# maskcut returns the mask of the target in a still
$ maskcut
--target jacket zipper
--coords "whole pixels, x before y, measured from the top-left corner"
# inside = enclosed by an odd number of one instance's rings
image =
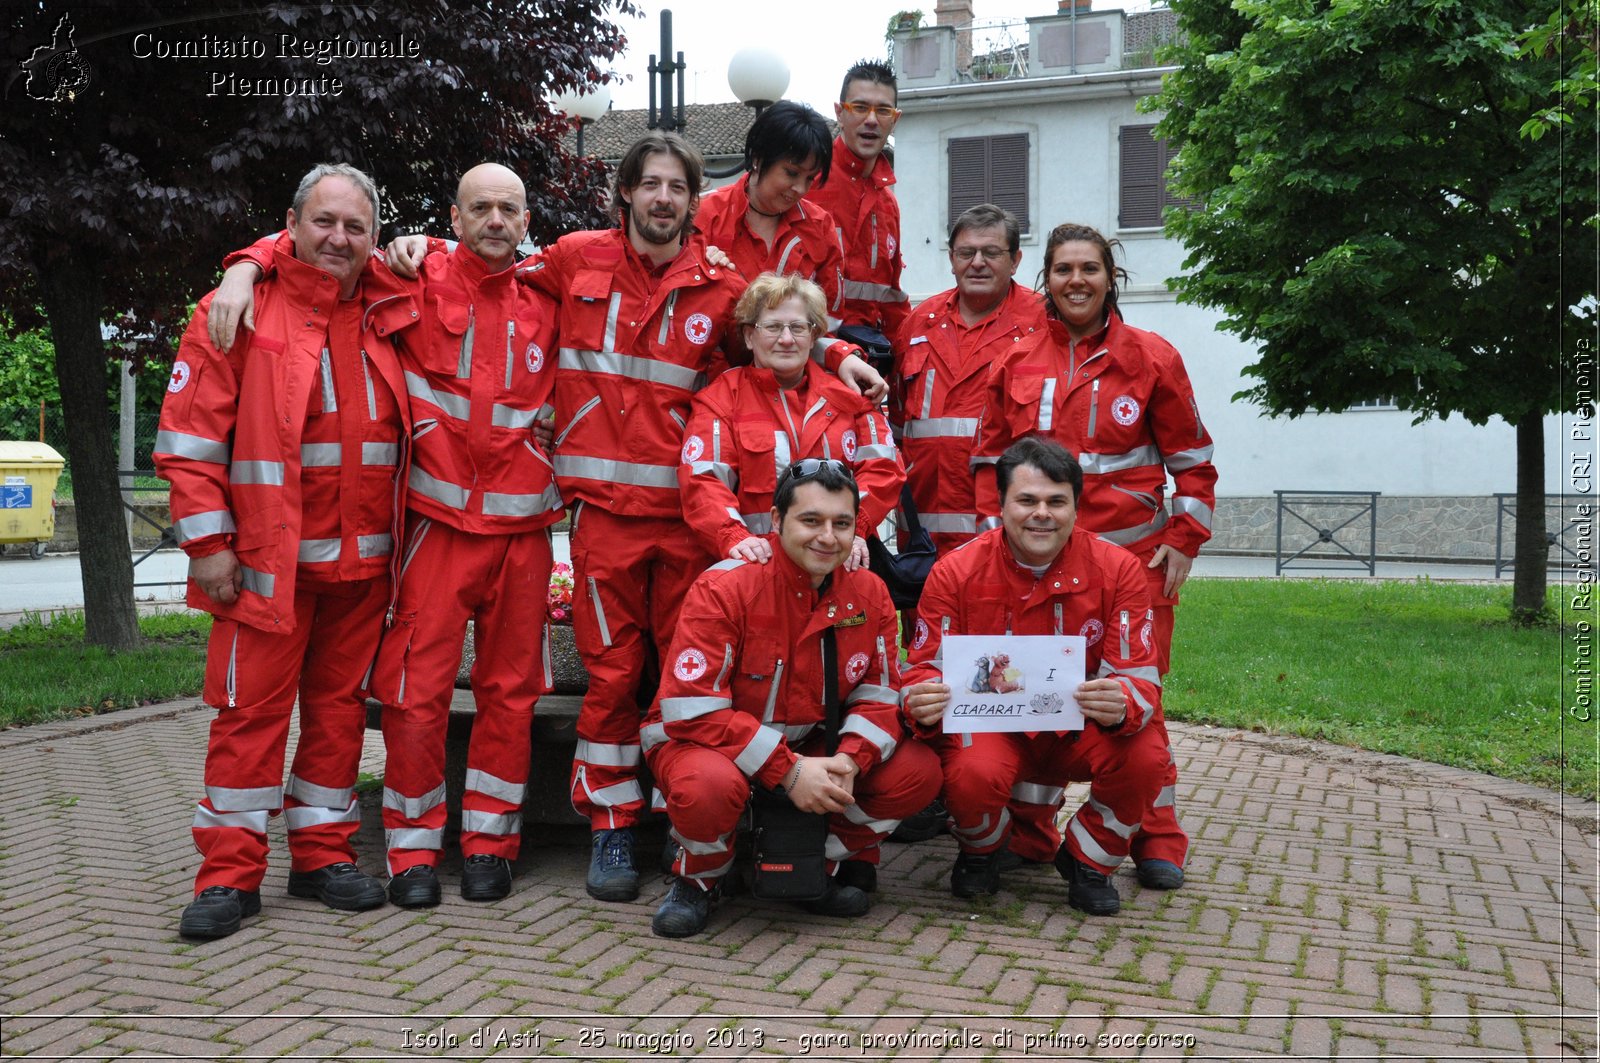
[[[237,627],[234,633],[230,651],[226,676],[226,685],[228,708],[236,708],[237,678],[237,655],[238,633]]]
[[[469,306],[469,315],[466,330],[462,337],[458,359],[457,379],[467,379],[471,377],[472,355],[472,348],[475,330],[475,306]]]
[[[507,320],[505,389],[510,390],[513,382],[514,354],[515,324],[513,320]]]
[[[1120,632],[1121,654],[1124,661],[1128,660],[1131,656],[1129,610],[1120,610]]]
[[[762,718],[763,723],[772,723],[774,719],[775,707],[785,662],[780,658],[776,662],[769,694]]]
[[[371,370],[370,362],[367,352],[364,348],[360,351],[366,392],[369,420],[374,422],[378,420],[377,416],[374,387]]]
[[[1088,438],[1093,438],[1096,432],[1098,401],[1098,396],[1100,388],[1100,379],[1096,378],[1092,383],[1089,415],[1088,420],[1087,434]]]
[[[563,431],[555,439],[552,445],[552,449],[558,449],[564,440],[582,418],[602,400],[598,395],[592,398],[578,410],[573,419]]]

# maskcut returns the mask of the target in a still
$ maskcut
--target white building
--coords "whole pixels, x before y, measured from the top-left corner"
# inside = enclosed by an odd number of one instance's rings
[[[1376,539],[1379,556],[1494,557],[1497,494],[1515,491],[1514,429],[1499,419],[1479,428],[1458,417],[1412,425],[1412,414],[1383,406],[1293,419],[1266,417],[1258,407],[1231,398],[1255,382],[1241,371],[1256,358],[1252,347],[1219,328],[1220,312],[1177,303],[1165,280],[1182,272],[1183,248],[1159,229],[1167,151],[1148,132],[1159,116],[1139,112],[1139,102],[1157,91],[1164,69],[1150,66],[1152,47],[1170,37],[1176,23],[1170,11],[1091,10],[1087,3],[1001,29],[973,20],[972,0],[938,0],[938,25],[896,34],[894,51],[903,113],[894,135],[907,288],[914,302],[951,286],[945,239],[951,218],[975,202],[994,201],[1025,218],[1019,281],[1032,284],[1039,276],[1043,242],[1050,228],[1064,221],[1084,222],[1121,241],[1131,279],[1120,298],[1128,323],[1160,333],[1182,352],[1213,438],[1220,477],[1214,549],[1272,550],[1277,490],[1381,491]],[[1566,479],[1561,419],[1547,418],[1546,492],[1559,496]],[[1512,520],[1506,517],[1504,556],[1509,557]]]

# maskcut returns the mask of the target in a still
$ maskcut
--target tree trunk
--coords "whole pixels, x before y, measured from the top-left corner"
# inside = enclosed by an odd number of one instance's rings
[[[35,258],[40,293],[50,324],[65,422],[80,546],[80,560],[87,642],[115,651],[132,649],[141,642],[133,596],[133,566],[121,504],[105,368],[106,358],[100,321],[104,301],[98,267],[64,241],[43,250]]]
[[[1523,413],[1516,423],[1516,443],[1517,457],[1515,545],[1512,614],[1514,619],[1531,620],[1544,611],[1546,604],[1547,565],[1549,547],[1545,517],[1545,466],[1543,417],[1537,410]]]

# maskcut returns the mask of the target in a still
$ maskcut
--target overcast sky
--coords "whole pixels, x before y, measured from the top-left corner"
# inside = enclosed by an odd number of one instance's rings
[[[738,49],[754,45],[773,49],[785,58],[792,74],[786,98],[807,102],[830,117],[843,72],[858,58],[886,56],[885,31],[889,18],[901,10],[922,8],[925,25],[934,23],[933,0],[808,0],[804,3],[775,3],[770,0],[669,0],[639,3],[642,17],[620,20],[629,40],[629,50],[613,68],[632,79],[612,87],[614,108],[642,108],[648,105],[648,58],[660,50],[660,10],[673,12],[673,50],[686,54],[685,93],[688,104],[734,101],[726,76],[729,60]],[[1011,20],[1019,42],[1027,42],[1026,17],[1055,13],[1057,0],[973,0],[976,20]],[[1094,9],[1148,9],[1149,0],[1095,0]]]

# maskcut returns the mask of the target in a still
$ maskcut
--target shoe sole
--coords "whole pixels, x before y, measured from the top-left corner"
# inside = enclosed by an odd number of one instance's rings
[[[230,936],[241,928],[242,919],[257,915],[261,909],[259,895],[241,898],[241,910],[239,918],[223,923],[191,923],[186,919],[180,919],[179,933],[182,937],[199,940],[212,940]]]
[[[311,884],[291,882],[287,890],[289,895],[297,898],[318,900],[331,909],[342,911],[365,911],[384,905],[387,893],[380,886],[375,895],[355,897],[340,897],[327,894]]]
[[[442,891],[435,877],[429,889],[412,894],[405,890],[396,890],[392,884],[387,891],[389,901],[398,907],[409,909],[431,908],[439,905],[442,901]]]
[[[462,899],[475,902],[487,902],[502,899],[510,895],[511,889],[510,883],[501,884],[497,883],[484,886],[475,886],[463,883],[461,890]]]
[[[628,902],[636,900],[640,894],[640,887],[637,881],[630,884],[615,884],[597,885],[586,882],[586,892],[592,897],[599,900],[610,902]]]
[[[1092,916],[1108,916],[1117,914],[1120,910],[1120,898],[1108,901],[1092,901],[1086,900],[1069,889],[1068,903],[1070,907]]]
[[[1167,891],[1179,889],[1185,884],[1185,878],[1180,868],[1175,876],[1170,872],[1163,871],[1148,874],[1141,869],[1136,871],[1136,878],[1140,885],[1149,889]]]

